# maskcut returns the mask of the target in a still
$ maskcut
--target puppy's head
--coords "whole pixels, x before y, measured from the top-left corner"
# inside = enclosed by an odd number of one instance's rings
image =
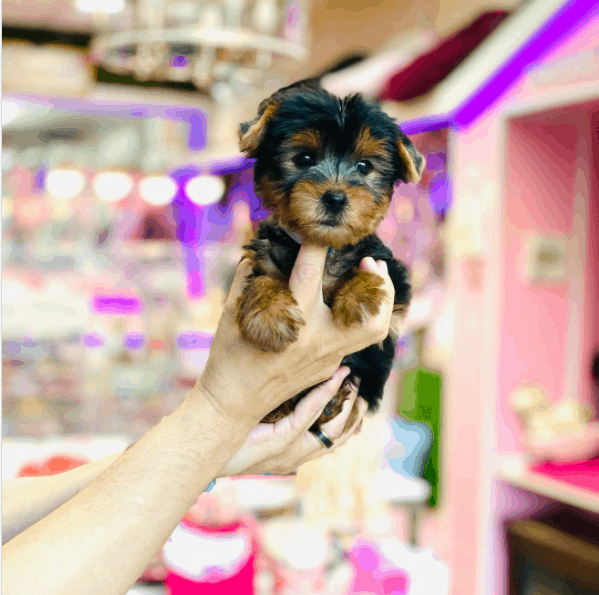
[[[426,161],[389,116],[357,94],[341,100],[321,88],[314,81],[303,81],[280,90],[260,104],[257,118],[240,126],[240,148],[247,156],[255,158],[254,175],[257,192],[261,195],[265,206],[272,209],[276,219],[290,230],[299,233],[306,242],[336,248],[355,243],[375,231],[387,212],[394,186],[399,182],[418,183]]]

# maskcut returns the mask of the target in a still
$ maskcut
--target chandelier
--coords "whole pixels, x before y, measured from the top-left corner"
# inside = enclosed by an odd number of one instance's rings
[[[104,9],[102,0],[84,0],[87,6],[92,2],[96,25],[100,24],[101,32],[92,42],[92,60],[114,74],[129,75],[140,81],[191,82],[196,88],[213,93],[215,85],[250,84],[263,72],[271,68],[274,60],[281,57],[302,63],[308,56],[304,0],[139,0],[119,1],[119,7],[129,18],[108,18]],[[112,6],[115,0],[106,0],[106,6]]]

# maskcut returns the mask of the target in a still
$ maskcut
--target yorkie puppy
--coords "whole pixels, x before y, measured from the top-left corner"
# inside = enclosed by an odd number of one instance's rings
[[[304,320],[287,283],[302,242],[328,248],[323,281],[323,298],[337,324],[346,328],[363,321],[365,315],[375,315],[380,308],[382,278],[359,268],[360,261],[367,256],[386,262],[395,290],[392,327],[385,341],[343,358],[342,363],[352,371],[317,421],[319,425],[335,417],[350,392],[350,383],[360,378],[359,393],[367,402],[371,412],[377,409],[393,363],[398,329],[404,319],[411,296],[407,267],[396,259],[374,232],[386,214],[396,182],[418,183],[426,161],[392,119],[373,104],[356,95],[341,99],[322,89],[316,81],[301,81],[278,91],[260,104],[257,117],[240,126],[240,149],[249,157],[255,158],[254,179],[256,191],[272,214],[260,224],[255,236],[245,248],[245,255],[253,264],[253,270],[239,299],[237,319],[242,336],[264,352],[281,352],[296,339]],[[264,418],[264,422],[274,422],[290,413],[309,388],[283,404]],[[351,425],[355,412],[345,426]]]

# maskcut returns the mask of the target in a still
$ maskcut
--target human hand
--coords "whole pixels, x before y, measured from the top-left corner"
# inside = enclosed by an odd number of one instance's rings
[[[353,387],[348,398],[344,403],[341,413],[321,428],[333,442],[333,447],[326,449],[308,429],[318,418],[329,401],[337,392],[350,369],[344,366],[338,369],[332,378],[315,388],[301,400],[290,415],[273,423],[260,423],[250,433],[244,445],[219,472],[218,477],[265,473],[283,475],[291,473],[304,463],[332,451],[346,443],[348,439],[358,431],[367,408],[366,400],[357,397],[357,389]],[[344,431],[345,425],[348,420],[357,398],[358,413],[350,428]]]
[[[339,366],[344,356],[381,341],[388,335],[394,296],[394,290],[385,262],[377,263],[369,256],[361,261],[360,268],[383,277],[383,301],[378,315],[367,317],[365,322],[349,329],[342,328],[334,323],[330,310],[323,302],[322,281],[327,249],[302,245],[289,281],[289,286],[298,304],[305,322],[300,330],[298,339],[281,353],[264,353],[242,339],[236,319],[237,303],[251,269],[250,261],[243,261],[239,266],[214,337],[206,367],[190,398],[200,397],[210,402],[225,422],[246,425],[248,431],[260,422],[264,416],[295,395],[330,378]]]

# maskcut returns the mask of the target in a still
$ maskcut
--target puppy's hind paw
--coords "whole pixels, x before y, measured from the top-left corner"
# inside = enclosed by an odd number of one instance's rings
[[[334,320],[343,327],[349,327],[363,322],[368,315],[375,316],[379,312],[383,297],[381,288],[384,280],[378,275],[365,271],[359,270],[356,275],[343,284],[335,296],[332,305],[332,315]]]
[[[277,280],[264,276],[254,278],[248,285],[239,300],[238,323],[242,337],[264,352],[277,353],[284,351],[289,345],[297,340],[300,329],[305,323],[296,301],[291,292],[282,281]]]

